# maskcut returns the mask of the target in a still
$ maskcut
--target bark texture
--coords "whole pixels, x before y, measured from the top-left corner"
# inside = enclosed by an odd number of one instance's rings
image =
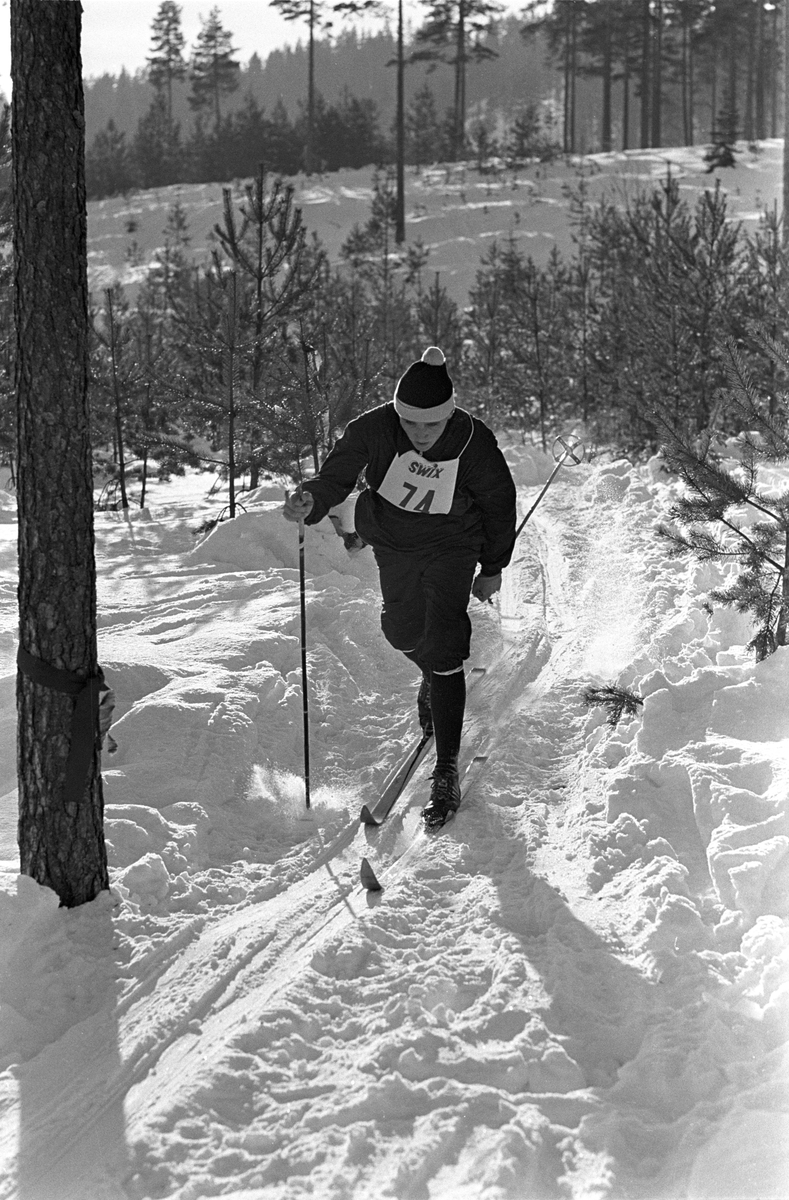
[[[11,0],[12,68],[12,123],[17,414],[18,420],[19,582],[20,645],[37,659],[87,680],[97,672],[96,606],[92,472],[87,393],[88,367],[88,314],[86,204],[84,178],[84,110],[80,46],[82,8],[79,3],[32,3],[28,0]],[[65,906],[87,902],[108,886],[97,722],[92,760],[82,796],[67,797],[63,790],[76,698],[35,683],[20,672],[17,685],[20,870],[56,891]]]

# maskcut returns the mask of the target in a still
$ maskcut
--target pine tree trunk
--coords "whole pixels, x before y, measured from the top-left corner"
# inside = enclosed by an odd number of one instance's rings
[[[454,111],[454,137],[453,158],[456,162],[464,153],[465,139],[465,86],[466,52],[465,17],[464,0],[461,0],[458,9],[458,18],[456,40],[455,86]]]
[[[237,412],[235,387],[236,365],[237,332],[237,278],[234,271],[230,277],[230,290],[227,302],[226,329],[227,333],[226,350],[228,428],[228,468],[229,490],[229,515],[232,520],[236,514],[235,480],[236,474],[236,462],[235,449]]]
[[[310,0],[308,23],[309,32],[308,43],[308,92],[307,115],[307,132],[304,156],[304,169],[307,176],[311,175],[314,168],[314,133],[315,99],[314,33],[316,17],[314,0]]]
[[[396,198],[395,221],[395,241],[399,245],[405,241],[406,232],[405,225],[405,183],[404,179],[405,145],[404,78],[405,61],[404,42],[403,0],[398,0],[397,62],[396,83]]]
[[[621,148],[624,151],[629,149],[630,109],[630,68],[629,55],[626,48],[624,60],[622,80],[622,143]]]
[[[564,88],[563,123],[563,151],[566,155],[571,151],[570,128],[571,82],[571,35],[569,25],[566,31],[563,78]]]
[[[771,87],[771,120],[770,135],[773,139],[778,136],[779,117],[779,71],[778,66],[780,59],[778,48],[779,44],[779,13],[778,6],[774,5],[772,15],[772,45],[773,49],[772,56]]]
[[[717,104],[718,76],[718,48],[717,41],[713,42],[714,50],[712,61],[712,73],[710,93],[710,117],[709,140],[713,141],[715,136],[716,128]]]
[[[662,0],[655,0],[656,5],[655,10],[654,25],[652,69],[651,140],[651,147],[659,147],[662,142],[662,91],[663,23]]]
[[[18,411],[19,588],[20,648],[44,663],[85,681],[97,674],[96,606],[91,455],[88,412],[88,310],[84,149],[84,107],[80,54],[81,4],[11,0],[13,107],[13,165],[17,407]],[[84,784],[66,796],[66,767],[73,735],[72,716],[78,704],[73,696],[34,681],[20,670],[17,688],[20,861],[22,871],[55,891],[66,906],[87,902],[109,886],[104,837],[97,712]]]
[[[693,42],[690,36],[688,38],[688,65],[687,69],[688,81],[688,131],[689,137],[688,144],[691,145],[695,144],[695,127],[696,123],[695,108],[695,59]]]
[[[756,64],[755,60],[756,48],[756,29],[755,12],[752,5],[749,10],[747,24],[747,53],[743,134],[747,141],[752,143],[755,139],[754,116],[755,104],[755,86]]]
[[[576,89],[577,53],[575,0],[571,0],[567,15],[567,23],[565,29],[564,88],[564,107],[563,150],[567,155],[575,152],[576,115],[575,111]]]
[[[766,97],[765,92],[767,71],[763,68],[766,66],[765,39],[764,6],[759,3],[757,11],[756,53],[755,76],[755,111],[756,139],[761,140],[766,139]]]
[[[610,152],[612,148],[612,79],[613,71],[612,30],[610,24],[606,24],[605,31],[605,40],[602,82],[602,111],[601,134],[601,148],[603,152]]]
[[[112,300],[112,289],[106,289],[108,315],[113,392],[115,434],[118,451],[119,483],[121,495],[121,507],[124,512],[129,508],[126,486],[126,476],[122,413],[122,399],[120,393],[120,385],[118,375],[118,356],[117,331]]]
[[[650,143],[650,109],[651,89],[650,85],[651,29],[650,0],[642,0],[642,27],[640,101],[641,108],[640,117],[640,140],[641,148],[647,148]]]
[[[784,130],[789,130],[789,4],[784,5],[784,15],[783,78],[784,112]],[[786,217],[789,200],[789,136],[784,135],[783,148],[783,176],[782,180],[784,221],[783,222],[783,238],[784,248],[789,247],[789,221]]]
[[[687,23],[683,22],[681,36],[681,98],[683,133],[684,145],[692,145],[692,137],[690,115],[689,57],[689,40]]]
[[[732,20],[730,29],[728,53],[727,90],[727,108],[730,115],[730,127],[726,134],[732,142],[736,139],[740,126],[740,122],[737,105],[737,87],[740,49],[736,22]]]
[[[782,601],[776,629],[776,645],[787,645],[787,631],[789,624],[789,530],[784,533],[785,540],[784,555],[784,569],[781,583]]]

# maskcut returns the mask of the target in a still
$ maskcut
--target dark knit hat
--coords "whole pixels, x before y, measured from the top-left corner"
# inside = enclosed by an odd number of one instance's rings
[[[399,381],[395,390],[394,404],[398,415],[406,420],[414,422],[437,422],[448,418],[455,409],[453,384],[448,372],[444,355],[438,347],[432,346],[426,349],[420,360],[411,364]]]

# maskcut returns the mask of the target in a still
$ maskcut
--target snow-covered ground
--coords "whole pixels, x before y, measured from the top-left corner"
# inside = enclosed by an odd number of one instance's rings
[[[595,1200],[605,1197],[765,1200],[789,1195],[787,1136],[789,649],[756,666],[743,648],[751,633],[744,617],[704,606],[718,569],[669,560],[654,532],[675,487],[657,468],[618,462],[562,470],[523,534],[498,607],[474,605],[474,661],[488,668],[469,696],[468,744],[487,753],[455,821],[434,837],[416,831],[424,774],[378,831],[357,821],[416,729],[414,669],[383,641],[371,552],[349,557],[328,522],[307,532],[312,811],[304,811],[297,532],[280,518],[281,489],[272,485],[245,499],[247,513],[199,538],[192,531],[225,504],[202,475],[154,488],[147,512],[97,515],[101,660],[118,697],[115,754],[105,756],[107,823],[114,891],[77,910],[59,910],[54,894],[16,873],[14,770],[15,549],[12,498],[0,506],[0,911],[0,1199],[5,1200],[197,1200],[220,1195],[242,1200]],[[614,728],[581,698],[587,685],[618,682],[645,698],[642,710]],[[514,442],[507,448],[524,513],[553,461]],[[362,856],[374,865],[384,891],[367,895],[357,882]]]
[[[659,188],[669,172],[691,210],[702,192],[720,185],[727,197],[728,215],[753,235],[764,212],[782,204],[783,139],[768,139],[755,150],[744,142],[737,146],[737,166],[709,173],[704,158],[708,146],[639,149],[555,160],[506,170],[500,163],[481,173],[471,162],[407,169],[405,175],[406,225],[408,239],[418,239],[429,253],[423,278],[430,284],[438,272],[441,283],[461,307],[466,305],[483,258],[495,243],[511,242],[543,268],[555,249],[567,260],[576,254],[570,197],[583,179],[588,203],[624,204],[637,190]],[[131,295],[161,252],[169,211],[179,202],[188,222],[192,248],[198,261],[209,257],[213,226],[222,220],[222,186],[218,184],[179,184],[91,202],[88,206],[88,256],[90,285],[99,303],[101,290],[119,280]],[[370,219],[373,167],[289,178],[308,232],[317,234],[332,263],[341,262],[341,249],[356,224],[363,225]],[[243,185],[235,184],[236,199],[243,198]]]

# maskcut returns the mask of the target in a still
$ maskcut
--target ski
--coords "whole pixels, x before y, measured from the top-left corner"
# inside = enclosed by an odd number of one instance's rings
[[[390,774],[378,799],[373,806],[364,805],[361,810],[360,820],[364,825],[373,826],[380,825],[386,818],[395,802],[406,788],[434,744],[433,734],[426,737],[422,734]],[[486,673],[485,667],[472,667],[467,678],[467,695]]]
[[[406,755],[390,775],[377,802],[371,807],[365,804],[361,809],[360,820],[364,824],[373,826],[380,825],[386,818],[392,807],[434,744],[433,734],[428,736],[421,736],[415,745],[410,748]]]
[[[374,871],[367,858],[363,858],[361,863],[360,874],[360,881],[363,887],[368,891],[377,892],[383,890],[381,885],[376,876]]]
[[[490,739],[484,734],[474,740],[475,749],[467,760],[460,774],[461,796],[461,804],[465,793],[475,782],[477,774],[487,761]],[[360,871],[360,884],[369,892],[378,892],[383,890],[384,885],[378,878],[369,860],[365,856],[362,860]],[[437,834],[456,814],[459,809],[449,814],[443,823],[427,827],[423,817],[418,831],[428,835]],[[419,844],[416,838],[395,862],[400,871],[415,852],[415,847]],[[395,864],[391,862],[387,868],[387,874]]]

